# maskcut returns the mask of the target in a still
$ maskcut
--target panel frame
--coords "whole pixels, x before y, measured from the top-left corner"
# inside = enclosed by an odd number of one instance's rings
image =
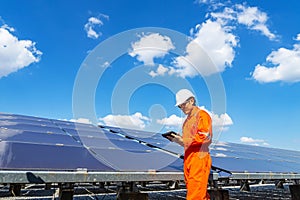
[[[18,171],[4,170],[0,170],[0,183],[16,183],[20,184],[37,183],[83,183],[104,182],[108,182],[147,181],[164,181],[179,180],[183,181],[184,177],[183,172],[157,172],[153,171],[143,172],[103,172],[99,171],[95,172],[90,172],[83,169],[76,171]]]

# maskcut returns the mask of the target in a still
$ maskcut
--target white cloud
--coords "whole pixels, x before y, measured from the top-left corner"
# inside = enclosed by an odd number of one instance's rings
[[[222,3],[216,0],[196,0],[193,2],[201,5],[202,4],[206,4],[208,6],[213,8],[214,9],[218,8],[219,7],[224,5],[224,3]]]
[[[106,68],[110,66],[110,63],[107,61],[103,63],[102,67]]]
[[[300,44],[294,44],[293,49],[280,48],[277,50],[272,52],[267,56],[266,60],[268,64],[264,65],[258,64],[255,68],[255,70],[251,73],[253,78],[257,81],[261,83],[267,83],[280,81],[287,82],[300,82],[300,69],[299,65],[300,61]],[[298,34],[297,40],[299,36]]]
[[[158,118],[157,123],[159,124],[166,125],[164,126],[171,127],[181,127],[185,119],[186,118],[182,118],[177,116],[173,114],[173,115],[170,116],[166,118],[164,118],[160,120]]]
[[[211,113],[212,112],[208,111],[203,107],[201,107],[201,108],[209,113],[212,119],[212,124],[214,128],[214,131],[220,131],[220,130],[224,131],[228,130],[229,126],[233,125],[233,122],[229,115],[227,113],[219,115]],[[157,123],[160,124],[167,126],[167,128],[174,127],[181,127],[185,119],[186,118],[179,117],[173,114],[174,115],[169,116],[169,117],[157,120]]]
[[[244,25],[249,29],[258,31],[270,39],[275,39],[276,37],[268,28],[266,24],[268,19],[267,14],[261,11],[256,7],[249,7],[245,5],[237,4],[231,7],[225,7],[222,12],[211,13],[207,16],[211,17],[201,24],[196,25],[194,29],[191,30],[191,35],[194,35],[194,39],[186,46],[186,55],[177,57],[174,62],[175,74],[182,77],[193,77],[200,74],[203,76],[208,76],[215,73],[223,72],[227,67],[231,67],[235,56],[235,50],[234,48],[238,46],[238,37],[233,32],[238,23]],[[214,1],[199,0],[196,3],[207,3],[209,2],[215,4],[215,9],[223,5],[212,2]]]
[[[86,31],[87,35],[87,37],[94,39],[100,38],[99,37],[103,34],[99,31],[97,31],[98,28],[104,25],[102,18],[108,20],[110,18],[106,15],[101,14],[99,17],[91,17],[89,18],[87,23],[85,24],[84,29]]]
[[[221,22],[208,19],[208,20],[200,25],[197,25],[195,30],[194,39],[187,45],[186,50],[186,55],[184,56],[177,57],[174,62],[176,72],[179,76],[184,77],[192,77],[200,74],[203,76],[208,76],[212,74],[224,71],[226,67],[231,67],[231,65],[235,55],[234,47],[236,47],[238,41],[235,35],[230,32],[231,30],[229,27],[223,26]]]
[[[132,115],[108,115],[102,118],[99,118],[99,121],[104,123],[105,125],[110,126],[114,126],[123,128],[136,129],[141,130],[145,128],[148,122],[149,123],[151,120],[147,117],[142,115],[142,114],[138,112]]]
[[[218,126],[228,126],[233,125],[233,122],[230,116],[226,113],[218,115],[216,114],[211,114],[213,122],[213,125]]]
[[[244,5],[238,4],[236,5],[237,11],[237,19],[238,23],[245,25],[250,29],[252,30],[256,30],[260,32],[264,35],[268,37],[270,39],[274,39],[276,38],[275,34],[271,33],[266,24],[268,18],[267,14],[261,11],[256,7],[248,7]]]
[[[219,115],[212,113],[210,113],[212,118],[212,120],[214,131],[223,132],[228,130],[229,128],[229,126],[233,125],[233,122],[230,116],[226,113],[221,114]]]
[[[145,65],[154,66],[154,58],[161,58],[165,56],[171,50],[175,48],[170,38],[166,36],[163,36],[158,33],[147,34],[149,35],[142,34],[144,35],[140,36],[140,40],[136,42],[131,45],[132,49],[129,53],[130,56],[135,57],[140,61],[144,63]]]
[[[36,49],[34,41],[28,40],[20,40],[15,36],[11,33],[15,30],[7,26],[8,25],[3,25],[0,29],[0,78],[8,75],[21,69],[30,65],[30,64],[39,62],[42,52]]]
[[[89,119],[83,118],[80,118],[76,119],[72,119],[68,121],[81,123],[88,124],[92,124],[92,123]]]
[[[210,2],[212,0],[195,0],[195,3],[202,4],[206,4]]]
[[[156,70],[153,70],[148,74],[153,77],[157,76],[174,75],[184,78],[198,76],[209,76],[212,74],[223,72],[226,68],[231,67],[235,57],[235,49],[239,43],[238,36],[233,33],[237,26],[238,25],[245,25],[248,29],[257,31],[271,39],[275,39],[277,37],[268,28],[266,24],[268,20],[268,17],[266,13],[261,11],[256,7],[250,7],[245,4],[237,4],[230,7],[226,7],[222,4],[215,2],[212,0],[196,0],[195,3],[202,4],[212,4],[211,9],[217,9],[224,7],[223,12],[213,12],[207,15],[208,19],[201,24],[197,24],[190,32],[192,39],[185,48],[185,55],[174,58],[172,67],[161,67]],[[133,57],[136,56],[139,61],[144,62],[144,64],[152,66],[154,65],[154,58],[159,58],[164,56],[170,50],[174,48],[170,38],[161,36],[157,32],[149,35],[143,35],[139,41],[132,44],[132,51],[128,53]]]
[[[300,34],[297,34],[295,41],[296,39],[296,41],[300,41]]]
[[[256,7],[249,7],[245,5],[239,4],[234,5],[236,6],[230,7],[225,7],[223,12],[215,13],[210,13],[211,17],[219,21],[223,24],[228,24],[232,22],[236,22],[239,24],[245,25],[248,29],[257,31],[264,35],[270,39],[272,40],[276,38],[275,34],[271,32],[267,26],[268,17],[266,13],[261,11]]]
[[[149,75],[153,77],[160,76],[164,76],[169,70],[170,72],[169,68],[165,67],[161,64],[160,63],[156,71],[150,71]]]

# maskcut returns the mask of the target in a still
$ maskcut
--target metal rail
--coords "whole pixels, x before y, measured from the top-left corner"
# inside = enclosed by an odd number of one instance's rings
[[[161,181],[180,180],[184,180],[183,172],[157,172],[153,171],[145,172],[99,172],[77,171],[16,171],[2,170],[0,173],[0,183],[16,183],[20,184],[35,183],[66,183],[70,182],[74,183],[97,182],[120,182],[127,181],[131,182],[136,181],[136,182],[151,181]]]
[[[300,174],[294,173],[273,173],[275,172],[263,173],[262,172],[256,173],[241,172],[239,173],[233,172],[231,176],[228,178],[235,180],[256,180],[258,179],[271,180],[289,179],[294,180],[300,180]]]

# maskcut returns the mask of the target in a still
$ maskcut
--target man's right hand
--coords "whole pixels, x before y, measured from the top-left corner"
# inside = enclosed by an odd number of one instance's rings
[[[178,144],[182,146],[184,146],[182,136],[181,136],[178,134],[172,134],[173,137],[169,136],[171,137],[168,136],[168,138],[169,140]]]

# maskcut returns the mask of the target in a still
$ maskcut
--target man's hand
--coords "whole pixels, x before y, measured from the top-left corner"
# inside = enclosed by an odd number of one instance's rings
[[[172,134],[174,133],[170,134],[173,136],[167,136],[169,140],[178,144],[182,146],[184,146],[182,136],[181,136],[178,134]]]

